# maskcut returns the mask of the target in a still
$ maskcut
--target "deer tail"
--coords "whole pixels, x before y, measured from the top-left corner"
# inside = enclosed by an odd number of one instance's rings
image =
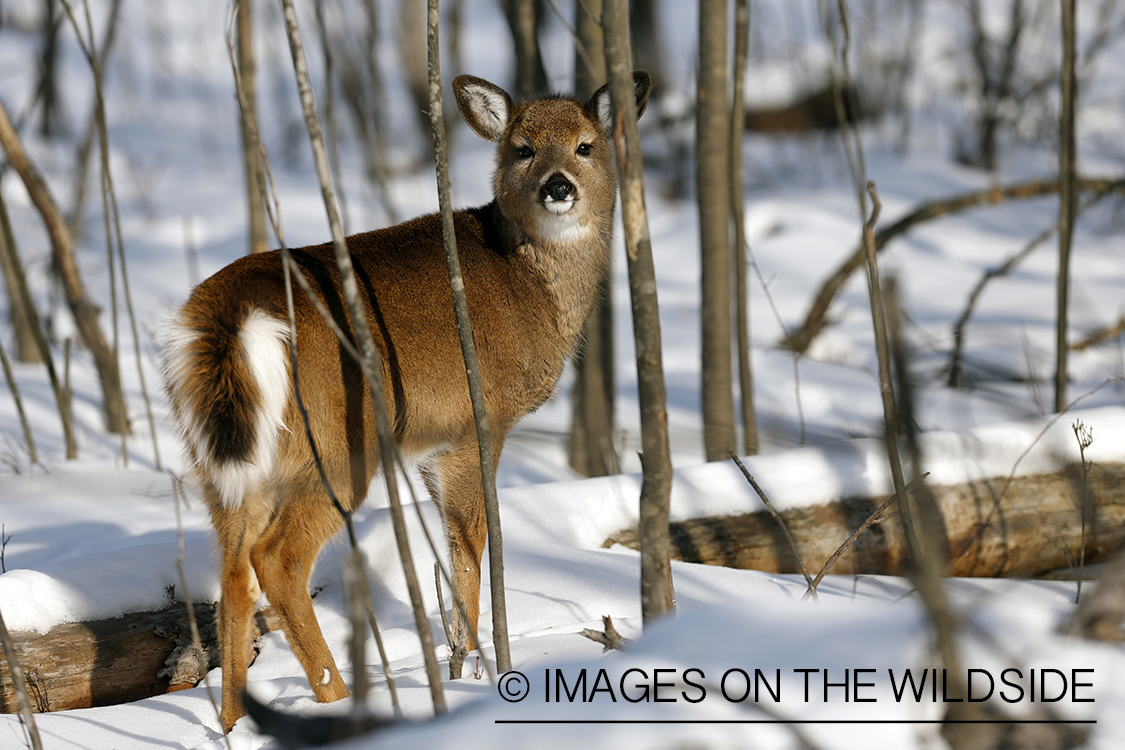
[[[163,355],[164,381],[181,436],[202,480],[213,485],[225,507],[237,508],[247,492],[263,486],[274,472],[280,429],[285,429],[284,412],[292,389],[286,344],[289,334],[289,325],[257,308],[251,308],[227,321],[220,316],[208,318],[201,324],[190,322],[187,308],[164,328]]]

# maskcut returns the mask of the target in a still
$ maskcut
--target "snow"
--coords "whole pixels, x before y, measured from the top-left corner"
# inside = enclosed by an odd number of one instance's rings
[[[603,540],[637,521],[639,426],[627,282],[618,239],[614,287],[622,476],[580,480],[566,465],[570,373],[554,399],[512,431],[499,468],[512,663],[529,678],[529,697],[510,704],[485,677],[444,682],[450,714],[435,720],[380,480],[355,521],[406,723],[348,747],[799,747],[798,732],[822,748],[940,748],[941,699],[899,697],[904,671],[938,667],[922,608],[903,579],[878,576],[827,576],[816,602],[803,602],[801,577],[673,563],[677,616],[641,629],[638,555]],[[112,157],[146,378],[156,410],[155,444],[148,430],[128,325],[119,326],[122,367],[135,434],[126,445],[102,430],[96,374],[86,353],[76,352],[71,370],[80,459],[68,462],[49,381],[41,365],[14,366],[42,461],[30,464],[12,398],[0,397],[1,610],[9,630],[45,632],[55,625],[159,608],[184,596],[214,602],[219,589],[207,514],[190,486],[177,494],[174,480],[184,469],[158,378],[156,341],[162,318],[185,298],[192,284],[244,253],[243,176],[225,43],[226,5],[209,2],[128,4],[106,79]],[[1051,417],[1055,258],[1049,241],[1008,277],[990,283],[966,332],[966,389],[952,390],[942,384],[955,322],[975,281],[1056,219],[1056,202],[1048,198],[974,209],[918,226],[882,252],[882,272],[902,285],[925,466],[935,483],[1050,471],[1079,457],[1073,427],[1079,419],[1094,432],[1086,458],[1100,464],[1125,457],[1125,360],[1120,339],[1071,354],[1070,413]],[[751,311],[755,384],[764,453],[742,460],[779,509],[890,491],[866,283],[859,274],[846,283],[830,310],[831,324],[799,361],[776,342],[800,323],[820,282],[852,251],[860,235],[854,198],[835,136],[746,137],[748,237],[764,285],[753,279]],[[1003,674],[1027,693],[1002,707],[1022,719],[1043,708],[1089,726],[1088,748],[1121,748],[1125,737],[1125,648],[1062,638],[1056,630],[1073,609],[1073,582],[951,579],[946,586],[966,625],[959,633],[964,667],[1015,697]],[[665,172],[649,169],[647,198],[660,299],[674,477],[672,519],[758,511],[761,502],[732,463],[703,464],[699,401],[699,270],[695,207],[673,197]],[[916,115],[908,153],[894,150],[898,122],[865,128],[868,174],[879,185],[885,227],[924,200],[1052,173],[1051,144],[1013,138],[993,176],[959,167],[951,160],[957,133],[974,114],[960,92],[966,75],[954,48],[961,27],[940,8],[921,25]],[[37,715],[47,748],[227,748],[205,686],[130,704]],[[324,241],[328,228],[297,113],[288,54],[275,8],[263,6],[258,25],[263,123],[289,245]],[[815,9],[777,0],[755,4],[755,46],[746,100],[758,107],[806,89],[827,57]],[[1075,240],[1070,339],[1118,320],[1125,279],[1112,199],[1080,219]],[[1124,65],[1117,44],[1102,54],[1087,84],[1091,111],[1080,120],[1083,174],[1118,175]],[[89,71],[64,23],[61,65],[67,136],[47,142],[26,126],[27,146],[65,209],[75,176],[72,143],[90,105]],[[16,116],[29,108],[34,89],[38,2],[8,0],[0,33],[0,98]],[[400,82],[386,91],[392,126],[394,212],[401,218],[435,210],[433,174],[406,169],[424,145]],[[253,695],[280,711],[309,715],[341,714],[344,705],[318,705],[283,636],[268,634],[249,676]],[[512,51],[497,8],[466,4],[461,54],[465,71],[509,87]],[[47,236],[18,178],[8,169],[0,185],[40,311],[50,309]],[[318,620],[347,680],[351,675],[341,570],[349,550],[340,539],[325,549],[313,577]],[[667,111],[691,105],[696,22],[691,4],[665,3]],[[454,203],[480,204],[490,191],[491,148],[458,124],[452,167]],[[346,144],[339,181],[352,231],[385,223],[390,213],[364,179],[362,157]],[[90,195],[79,257],[92,295],[109,309],[109,289],[99,199]],[[415,478],[418,504],[406,514],[411,544],[422,580],[435,563],[420,525],[439,529],[438,513]],[[565,89],[572,65],[565,29],[552,18],[546,49],[552,84]],[[578,632],[601,626],[606,614],[634,646],[608,655]],[[385,677],[369,638],[370,711],[392,713]],[[650,113],[641,125],[651,163],[669,164],[673,149]],[[227,739],[236,750],[279,747],[245,718]],[[780,683],[780,696],[735,701],[744,676]],[[1063,701],[1030,701],[1031,670],[1053,691],[1061,674],[1069,683]],[[314,81],[324,80],[311,9],[301,18]],[[28,745],[17,717],[0,715],[0,750]],[[397,67],[391,9],[383,7],[384,65]],[[480,629],[491,659],[491,606],[484,586]],[[423,587],[429,625],[442,633],[436,592]],[[572,692],[586,674],[587,701],[557,696],[560,678]],[[74,325],[55,309],[53,331],[71,336]],[[110,4],[92,2],[92,16],[101,25]]]

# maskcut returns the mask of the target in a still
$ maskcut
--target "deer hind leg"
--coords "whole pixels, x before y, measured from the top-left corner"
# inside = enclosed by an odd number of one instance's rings
[[[321,490],[289,495],[282,502],[272,520],[250,552],[250,558],[264,592],[279,617],[288,642],[304,670],[318,702],[332,702],[350,695],[319,627],[308,588],[310,576],[317,557],[324,543],[341,528],[342,520],[338,512]],[[360,670],[364,665],[355,665]]]
[[[222,672],[222,700],[221,719],[224,731],[229,732],[244,713],[241,697],[246,687],[248,669],[252,654],[252,624],[260,591],[251,564],[251,548],[268,522],[271,510],[260,497],[250,494],[236,508],[225,507],[216,492],[208,492],[208,501],[221,555],[221,598],[219,610],[218,638],[220,645]]]
[[[449,546],[451,586],[464,604],[467,617],[463,618],[455,602],[453,608],[451,653],[449,663],[451,679],[460,679],[464,661],[470,650],[480,646],[472,640],[479,623],[480,576],[482,555],[487,537],[487,528],[481,479],[479,450],[475,434],[461,442],[451,451],[433,459],[424,474],[428,488],[441,507]],[[494,436],[494,459],[498,461],[503,439],[501,434],[498,439]]]

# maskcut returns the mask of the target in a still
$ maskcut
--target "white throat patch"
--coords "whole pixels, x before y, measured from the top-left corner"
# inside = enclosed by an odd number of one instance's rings
[[[592,226],[583,224],[577,215],[578,212],[569,213],[574,204],[573,200],[562,201],[545,202],[544,206],[549,213],[539,214],[536,227],[538,236],[541,240],[554,243],[566,243],[578,241],[585,237],[591,230]]]

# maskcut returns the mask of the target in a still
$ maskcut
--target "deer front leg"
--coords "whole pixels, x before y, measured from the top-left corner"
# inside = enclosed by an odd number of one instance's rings
[[[460,679],[463,665],[469,651],[480,648],[474,637],[479,621],[480,575],[481,561],[486,535],[486,525],[481,518],[479,524],[474,521],[467,522],[463,519],[451,520],[447,519],[452,584],[465,608],[466,618],[462,618],[460,608],[453,605],[451,654],[449,661],[450,679]]]
[[[461,610],[454,601],[452,609],[452,638],[449,664],[451,680],[460,678],[464,661],[470,650],[480,648],[475,636],[479,621],[480,577],[482,555],[487,537],[487,528],[481,479],[479,451],[474,433],[470,439],[464,440],[452,451],[436,458],[424,475],[431,493],[440,504],[447,534],[450,558],[450,574],[453,592],[463,603],[466,617],[462,617]],[[502,438],[494,441],[494,458],[498,461]]]

